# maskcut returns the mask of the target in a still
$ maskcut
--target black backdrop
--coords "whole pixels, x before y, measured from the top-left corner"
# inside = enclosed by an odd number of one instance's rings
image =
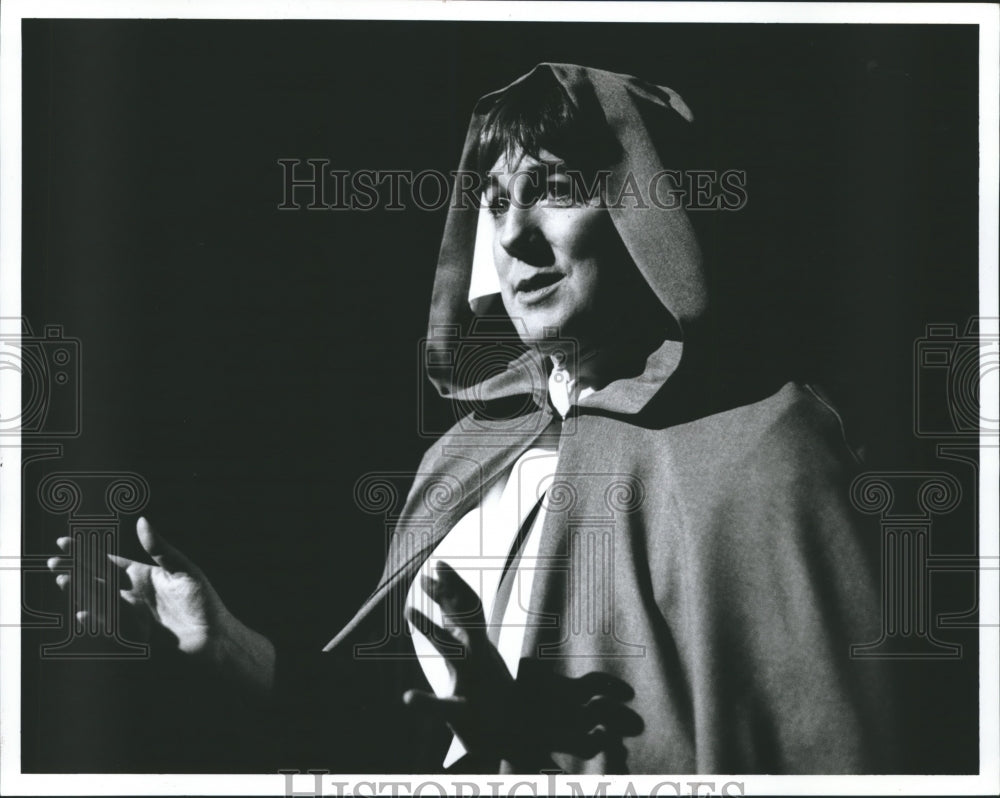
[[[63,457],[26,468],[25,553],[50,554],[66,523],[37,506],[33,486],[51,470],[136,471],[153,487],[147,517],[205,569],[235,614],[285,645],[315,650],[344,623],[378,577],[384,544],[381,526],[352,502],[353,483],[365,471],[414,469],[427,442],[417,432],[418,397],[428,394],[417,367],[444,212],[282,211],[282,158],[326,157],[340,169],[454,169],[474,99],[544,61],[571,61],[639,75],[679,90],[706,128],[725,166],[747,170],[749,205],[728,219],[717,249],[731,271],[727,299],[753,339],[788,371],[823,382],[841,403],[874,468],[918,468],[933,464],[933,446],[912,436],[913,343],[929,322],[963,323],[977,309],[977,30],[969,27],[352,22],[57,20],[23,24],[23,309],[35,331],[54,323],[82,342],[82,435],[66,442]],[[256,743],[281,729],[261,729],[254,708],[168,653],[152,662],[40,661],[39,644],[61,640],[65,631],[29,628],[23,636],[23,766],[26,771],[259,771]],[[930,730],[915,758],[929,773],[975,769],[975,662],[968,653],[963,662],[932,666],[941,694],[916,697],[914,714]],[[65,612],[65,601],[45,574],[26,574],[25,602],[34,611]],[[942,545],[967,550],[975,530],[966,519]],[[447,417],[443,402],[425,408],[432,427]],[[128,516],[120,549],[138,555]],[[332,741],[350,728],[327,718]],[[959,608],[970,599],[965,582],[953,597]],[[350,770],[331,750],[331,769]]]

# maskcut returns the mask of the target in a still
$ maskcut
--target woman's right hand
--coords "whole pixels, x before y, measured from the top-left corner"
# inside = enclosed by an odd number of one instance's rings
[[[155,623],[175,637],[180,651],[212,662],[228,675],[237,677],[259,692],[269,692],[273,681],[275,655],[273,646],[267,638],[249,629],[231,614],[200,568],[156,533],[144,518],[139,518],[136,529],[139,542],[155,564],[149,564],[116,555],[108,555],[109,567],[117,569],[120,597],[143,629]],[[60,572],[56,577],[56,584],[65,592],[72,586],[72,575],[66,571],[72,567],[73,543],[71,538],[62,537],[56,543],[66,556],[52,557],[47,564],[51,570]],[[77,612],[78,620],[87,620],[88,609]],[[100,575],[91,573],[85,577],[92,580],[104,579]]]

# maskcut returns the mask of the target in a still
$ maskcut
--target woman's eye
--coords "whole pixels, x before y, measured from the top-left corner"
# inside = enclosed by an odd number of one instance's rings
[[[521,201],[527,204],[517,207],[527,207],[536,203],[567,205],[572,203],[572,190],[569,180],[560,179],[547,181],[543,190],[534,191],[534,196],[526,197]],[[508,211],[511,205],[511,200],[509,196],[498,194],[487,198],[486,204],[489,212],[494,218],[501,216]]]
[[[488,203],[488,209],[490,214],[495,217],[504,213],[509,207],[509,198],[501,196],[495,196],[490,199]]]
[[[570,185],[568,180],[554,180],[548,182],[546,190],[546,199],[563,203],[568,202],[572,200],[572,194]]]

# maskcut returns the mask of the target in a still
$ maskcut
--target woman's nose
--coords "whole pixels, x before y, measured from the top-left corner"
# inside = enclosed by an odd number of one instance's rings
[[[510,256],[529,263],[534,263],[541,255],[541,241],[542,235],[539,227],[535,205],[519,205],[512,202],[504,216],[499,238],[501,246]]]

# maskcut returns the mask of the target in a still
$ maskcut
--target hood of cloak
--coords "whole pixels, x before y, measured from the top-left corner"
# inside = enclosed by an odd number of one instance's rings
[[[676,91],[626,75],[576,65],[543,63],[506,87],[485,95],[477,102],[465,140],[458,172],[477,173],[481,166],[480,136],[492,108],[514,87],[547,71],[560,85],[573,108],[589,121],[607,128],[594,134],[614,139],[614,161],[601,165],[607,176],[606,197],[621,199],[607,204],[614,225],[643,278],[676,323],[676,330],[649,355],[642,373],[611,382],[579,400],[580,408],[626,415],[640,413],[677,372],[708,305],[707,282],[701,251],[683,202],[665,202],[666,191],[683,191],[666,172],[682,172],[692,136],[693,115]],[[482,311],[487,304],[476,298],[481,269],[473,269],[477,258],[477,227],[481,237],[480,208],[472,203],[452,201],[446,222],[433,290],[425,361],[428,375],[442,396],[482,407],[494,400],[527,397],[537,406],[546,402],[548,358],[521,344],[512,333],[505,337]],[[485,248],[480,240],[480,261]]]

